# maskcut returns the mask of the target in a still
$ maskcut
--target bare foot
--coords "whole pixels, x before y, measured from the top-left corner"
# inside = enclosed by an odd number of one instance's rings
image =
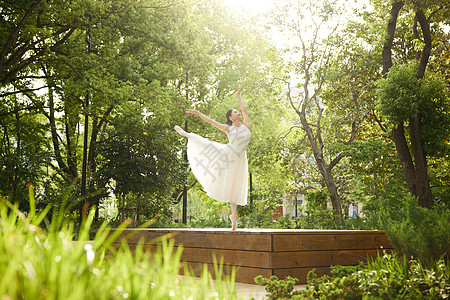
[[[185,137],[187,137],[187,133],[180,127],[177,125],[174,127],[175,132],[176,131],[181,135]]]

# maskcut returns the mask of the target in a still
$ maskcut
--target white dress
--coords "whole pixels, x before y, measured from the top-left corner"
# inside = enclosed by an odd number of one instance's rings
[[[223,144],[208,140],[194,133],[190,133],[187,146],[187,155],[192,172],[203,187],[208,196],[216,200],[223,202],[228,202],[240,205],[247,205],[248,175],[248,165],[246,151],[251,135],[249,128],[245,124],[239,127],[231,126],[228,135],[229,144]]]

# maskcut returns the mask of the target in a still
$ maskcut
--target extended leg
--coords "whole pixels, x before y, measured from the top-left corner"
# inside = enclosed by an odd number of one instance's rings
[[[177,124],[174,128],[179,134],[185,137],[189,137],[187,138],[191,137],[189,136],[190,134],[185,131],[180,127]]]
[[[232,230],[236,230],[237,226],[237,204],[233,203],[230,202],[231,210],[231,215],[229,216],[232,223]]]

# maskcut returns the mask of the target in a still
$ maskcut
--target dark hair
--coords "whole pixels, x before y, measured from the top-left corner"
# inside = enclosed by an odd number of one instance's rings
[[[232,125],[233,123],[230,119],[230,117],[232,113],[233,109],[229,109],[231,110],[227,111],[226,116],[226,120],[227,120],[226,124],[228,125]]]

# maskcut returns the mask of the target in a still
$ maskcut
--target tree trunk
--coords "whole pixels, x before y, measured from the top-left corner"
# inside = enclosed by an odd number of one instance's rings
[[[392,132],[392,138],[395,144],[396,148],[397,154],[399,158],[404,176],[409,190],[411,194],[414,194],[415,188],[415,180],[414,178],[415,170],[413,162],[405,136],[404,127],[403,122],[394,128]]]
[[[388,37],[383,48],[382,58],[383,62],[383,75],[387,74],[389,70],[392,66],[392,47],[397,20],[399,12],[404,5],[404,1],[399,1],[392,4],[392,7],[390,13],[391,18],[387,26],[387,33]]]
[[[430,208],[432,207],[433,201],[431,189],[429,182],[429,178],[427,168],[427,160],[423,146],[423,143],[420,137],[420,125],[419,116],[417,115],[410,119],[410,133],[411,147],[414,155],[415,171],[414,175],[415,183],[415,190],[412,192],[414,196],[418,197],[418,202],[420,206]]]
[[[134,218],[135,224],[138,224],[140,220],[140,212],[139,214],[141,199],[141,195],[143,194],[139,193],[138,193],[136,201],[135,216],[135,220]]]
[[[431,208],[433,203],[433,198],[427,168],[427,160],[421,137],[421,132],[420,111],[419,114],[410,119],[410,135],[411,145],[414,157],[415,169],[415,185],[416,189],[413,194],[418,197],[419,205],[424,207]],[[420,56],[420,61],[417,70],[416,77],[421,80],[424,76],[431,52],[432,46],[432,40],[429,21],[426,17],[421,9],[416,12],[416,19],[419,23],[422,31],[424,42],[424,47]]]
[[[330,197],[335,215],[338,219],[339,224],[342,226],[343,224],[343,217],[341,203],[340,199],[331,169],[325,162],[323,155],[323,153],[317,143],[317,140],[311,128],[308,123],[304,114],[297,112],[300,118],[303,128],[307,135],[311,145],[315,159],[316,164],[325,182],[325,184],[330,194]]]
[[[343,225],[343,217],[340,197],[339,196],[336,184],[335,183],[334,178],[330,169],[324,164],[322,165],[324,166],[319,167],[319,169],[323,177],[328,190],[330,194],[330,198],[333,206],[334,212],[341,226]]]
[[[376,161],[374,157],[372,161],[373,169],[374,187],[375,199],[377,200],[379,199],[378,182],[378,176],[376,166]]]
[[[423,143],[420,137],[420,114],[410,117],[409,124],[410,128],[409,132],[412,155],[407,142],[403,123],[397,125],[392,132],[392,138],[396,146],[397,153],[401,164],[404,177],[410,193],[419,199],[419,205],[430,208],[433,202],[432,195],[427,168],[427,163],[426,154],[423,147]],[[387,28],[388,39],[387,39],[383,49],[383,74],[385,77],[392,66],[392,47],[398,14],[404,4],[402,0],[392,4],[391,14],[391,18]],[[424,39],[425,46],[420,56],[417,56],[420,62],[415,76],[420,79],[423,78],[430,55],[432,42],[429,21],[425,16],[422,10],[419,9],[416,13],[416,19],[419,23],[421,27]],[[417,36],[416,24],[413,31]]]
[[[63,176],[65,180],[69,179],[70,180],[74,180],[78,174],[72,174],[70,169],[68,167],[64,162],[61,153],[59,140],[57,130],[55,116],[54,102],[53,93],[53,89],[50,84],[48,89],[49,93],[49,118],[50,128],[52,139],[55,158],[61,171],[63,172]]]
[[[73,121],[73,117],[69,108],[68,110],[68,105],[74,105],[71,103],[67,103],[67,99],[64,104],[64,117],[66,136],[66,142],[67,164],[68,168],[71,174],[78,174],[77,156],[76,147],[77,147],[76,138],[76,126]]]
[[[104,114],[102,118],[94,117],[91,119],[93,120],[92,125],[91,135],[87,160],[87,172],[86,176],[95,173],[97,165],[96,160],[98,154],[97,151],[97,139],[101,129],[106,123],[107,118],[110,114],[114,107],[114,105],[110,105]],[[101,198],[97,197],[98,201],[94,201],[94,203],[92,203],[93,200],[91,196],[87,195],[85,200],[84,209],[88,210],[91,205],[97,205],[97,212],[100,204],[100,199]],[[87,186],[89,183],[87,180]]]

